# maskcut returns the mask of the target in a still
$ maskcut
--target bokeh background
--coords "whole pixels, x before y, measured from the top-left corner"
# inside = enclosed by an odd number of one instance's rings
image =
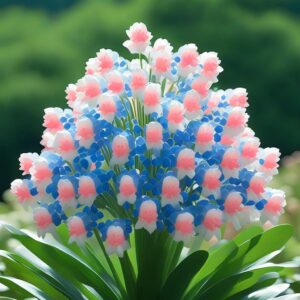
[[[18,171],[18,158],[21,152],[34,152],[40,150],[39,142],[43,130],[42,125],[43,109],[50,106],[66,107],[64,90],[68,83],[74,82],[83,75],[85,62],[101,48],[111,48],[118,51],[126,57],[128,52],[120,46],[125,39],[125,31],[134,21],[144,21],[155,37],[165,37],[176,47],[184,43],[195,42],[201,51],[217,51],[222,61],[222,65],[225,70],[219,77],[218,88],[246,87],[249,93],[249,103],[250,125],[261,139],[263,146],[275,146],[280,148],[283,156],[290,156],[282,162],[281,173],[275,180],[274,185],[287,191],[289,202],[286,218],[296,226],[295,244],[290,247],[290,251],[299,255],[299,247],[296,243],[300,236],[299,224],[300,182],[300,155],[292,154],[300,148],[300,0],[294,0],[83,0],[0,0],[0,149],[1,153],[0,194],[9,188],[10,182],[21,174]],[[8,211],[15,211],[15,207],[8,208],[2,203],[2,212],[11,220],[16,220]],[[7,192],[1,199],[8,199]],[[28,222],[23,215],[21,222]]]

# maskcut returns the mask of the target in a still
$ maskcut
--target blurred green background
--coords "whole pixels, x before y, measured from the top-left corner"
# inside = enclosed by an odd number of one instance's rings
[[[128,52],[121,46],[125,38],[125,30],[135,21],[144,21],[155,37],[165,37],[176,47],[184,43],[195,42],[201,51],[218,51],[225,71],[220,76],[219,88],[244,87],[248,89],[250,102],[250,125],[261,139],[263,146],[277,146],[285,156],[300,148],[299,130],[300,126],[300,101],[298,96],[300,84],[300,0],[292,0],[140,0],[0,0],[0,6],[0,139],[1,163],[0,194],[9,187],[9,183],[21,174],[17,171],[19,153],[40,151],[39,143],[42,132],[42,123],[43,109],[49,106],[66,107],[64,91],[67,84],[75,81],[83,75],[85,61],[103,47],[117,50],[126,57]]]

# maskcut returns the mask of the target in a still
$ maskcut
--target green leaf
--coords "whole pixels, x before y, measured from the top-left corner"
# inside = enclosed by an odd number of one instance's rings
[[[21,266],[31,271],[47,282],[49,284],[66,296],[72,299],[84,299],[80,292],[77,288],[54,271],[48,266],[42,263],[34,264],[31,258],[27,259],[15,253],[11,253],[4,251],[0,251],[0,256],[11,260],[17,262]]]
[[[244,266],[248,265],[269,254],[274,251],[281,249],[291,237],[293,233],[293,227],[288,224],[283,224],[274,227],[264,232],[258,242],[256,246],[249,250],[249,251],[245,256],[243,262]]]
[[[229,261],[236,253],[238,249],[237,245],[232,241],[225,241],[209,252],[209,256],[207,260],[202,268],[196,275],[192,280],[184,297],[184,299],[193,299],[194,295],[201,289],[201,287],[205,282],[207,277],[214,273],[218,269],[219,269]]]
[[[281,267],[272,266],[270,267],[262,268],[237,274],[227,277],[220,281],[212,285],[207,289],[201,289],[195,297],[195,299],[211,299],[218,300],[218,299],[222,300],[239,293],[242,291],[247,289],[257,283],[262,276],[271,272],[277,272],[283,268]]]
[[[85,262],[82,259],[67,248],[59,244],[55,245],[50,244],[45,241],[38,240],[37,238],[33,237],[28,234],[9,225],[3,223],[3,227],[11,233],[13,237],[19,241],[28,249],[47,264],[63,276],[67,278],[71,281],[75,281],[76,280],[94,287],[97,292],[104,298],[111,299],[120,299],[119,291],[109,282],[104,279]]]
[[[204,251],[196,251],[183,260],[171,273],[168,278],[161,292],[160,299],[173,299],[171,300],[181,299],[182,296],[187,288],[189,283],[197,272],[200,270],[205,263],[208,257],[208,252]]]
[[[279,284],[273,285],[269,287],[256,291],[252,293],[246,298],[244,299],[259,300],[268,300],[281,294],[286,291],[289,287],[289,284],[283,283],[284,284]]]
[[[44,292],[33,285],[29,283],[22,280],[7,276],[1,276],[0,274],[0,282],[12,290],[13,290],[18,293],[23,297],[26,298],[30,296],[36,297],[37,298],[41,300],[50,300],[50,299]]]
[[[263,230],[261,226],[257,225],[253,225],[243,230],[235,237],[234,237],[233,241],[239,246],[245,242],[253,238],[262,234],[263,232]]]

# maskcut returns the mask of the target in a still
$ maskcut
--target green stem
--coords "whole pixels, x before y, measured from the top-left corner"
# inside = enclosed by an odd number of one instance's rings
[[[102,240],[99,233],[97,229],[95,229],[93,230],[97,240],[108,264],[114,278],[115,279],[118,286],[123,299],[128,299],[128,296],[118,275],[116,270],[112,262],[107,253]]]
[[[139,57],[140,65],[141,69],[143,69],[142,57],[141,53],[139,53]]]

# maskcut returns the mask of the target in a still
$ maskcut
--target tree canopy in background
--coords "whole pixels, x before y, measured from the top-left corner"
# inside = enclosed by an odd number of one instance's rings
[[[67,84],[76,80],[83,72],[85,61],[101,48],[113,48],[126,56],[126,51],[118,47],[126,38],[123,33],[126,28],[135,21],[144,21],[155,37],[162,36],[166,38],[176,47],[183,43],[193,42],[198,45],[200,52],[213,50],[218,52],[225,70],[220,76],[220,82],[216,84],[221,88],[236,87],[246,87],[249,93],[250,112],[250,123],[264,143],[263,146],[278,146],[284,155],[300,149],[299,127],[300,127],[298,90],[300,81],[300,22],[298,18],[300,11],[299,1],[293,0],[280,1],[220,0],[169,0],[101,1],[97,0],[79,1],[64,1],[44,1],[50,5],[39,6],[37,1],[28,1],[28,7],[9,6],[1,1],[0,22],[0,108],[1,112],[0,131],[2,165],[0,192],[7,188],[11,180],[20,175],[15,173],[18,155],[25,151],[40,151],[39,142],[42,131],[42,121],[43,109],[49,106],[65,106],[64,91]],[[58,3],[56,8],[49,4]],[[16,3],[21,1],[10,1]]]

